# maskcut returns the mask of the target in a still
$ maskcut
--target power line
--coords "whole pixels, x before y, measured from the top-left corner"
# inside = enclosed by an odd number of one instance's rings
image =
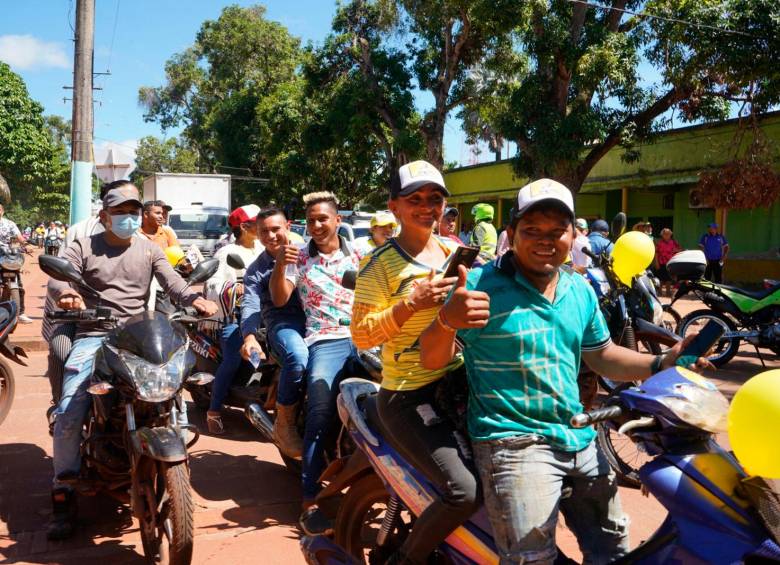
[[[110,75],[112,53],[113,55],[113,49],[115,38],[118,22],[118,17],[121,0],[117,0],[116,4],[115,17],[114,21],[112,34],[109,51],[108,62],[107,67],[107,71]]]
[[[674,23],[683,24],[687,26],[716,31],[720,32],[748,37],[752,39],[759,39],[755,36],[748,33],[736,30],[732,30],[715,26],[674,18],[645,13],[637,12],[626,9],[608,6],[584,0],[566,0],[569,2],[584,5],[589,7],[607,10],[612,10],[631,15],[643,18],[654,19]]]

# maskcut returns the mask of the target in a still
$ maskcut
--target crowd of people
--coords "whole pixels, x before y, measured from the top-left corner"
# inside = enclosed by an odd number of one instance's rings
[[[391,177],[387,212],[374,216],[367,239],[351,243],[339,235],[338,199],[330,192],[314,192],[303,196],[309,243],[295,243],[283,209],[246,204],[229,215],[232,241],[216,252],[220,269],[205,285],[205,297],[191,291],[173,267],[185,256],[165,219],[166,205],[161,201],[142,202],[136,187],[126,180],[103,186],[101,213],[70,228],[61,254],[97,289],[120,322],[147,309],[155,285],[205,316],[221,321],[222,362],[215,376],[206,423],[211,434],[226,433],[222,412],[225,395],[242,359],[255,360],[263,354],[257,335],[265,327],[267,344],[280,364],[273,435],[285,455],[302,461],[302,512],[314,513],[324,464],[323,444],[326,431],[336,417],[337,385],[357,360],[357,349],[380,347],[384,369],[376,406],[393,446],[438,486],[439,495],[418,517],[411,532],[391,559],[391,563],[424,563],[444,538],[484,503],[503,562],[549,563],[555,558],[555,527],[560,506],[589,563],[604,563],[628,552],[627,519],[621,510],[616,480],[590,429],[574,429],[568,420],[582,409],[576,380],[581,361],[612,379],[634,380],[674,364],[681,345],[659,356],[640,354],[612,343],[594,293],[583,277],[560,266],[576,257],[572,244],[587,239],[595,253],[609,229],[601,220],[590,225],[575,218],[572,193],[554,180],[541,179],[520,189],[501,241],[493,224],[494,207],[480,203],[472,211],[476,221],[469,234],[456,235],[458,210],[447,206],[448,191],[440,171],[425,161],[402,165]],[[77,499],[67,480],[79,471],[81,424],[90,404],[85,384],[106,331],[81,326],[74,329],[48,328],[48,338],[70,339],[69,346],[51,351],[49,368],[54,397],[53,515],[48,534],[54,540],[73,535]],[[440,409],[437,393],[444,383],[467,382],[469,393],[467,428],[460,427]],[[67,309],[94,307],[94,300],[66,283],[49,282],[49,307]],[[463,240],[480,249],[476,268],[458,267],[457,276],[442,276]],[[348,271],[358,271],[354,292],[341,284]],[[294,425],[306,395],[304,435]],[[227,264],[230,254],[239,254],[246,270]],[[561,501],[563,481],[573,486],[572,496]]]

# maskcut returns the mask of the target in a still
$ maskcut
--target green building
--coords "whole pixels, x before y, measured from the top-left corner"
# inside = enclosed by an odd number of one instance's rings
[[[694,188],[701,172],[720,166],[735,157],[737,119],[724,122],[676,129],[662,134],[654,143],[641,146],[641,158],[632,164],[621,161],[621,148],[612,149],[593,169],[574,200],[578,217],[611,219],[619,210],[627,214],[629,227],[641,220],[651,221],[656,235],[665,227],[672,228],[675,238],[684,248],[694,249],[709,223],[717,220],[730,243],[730,253],[724,276],[731,281],[758,282],[763,278],[780,278],[780,200],[768,208],[726,211],[701,206]],[[510,159],[454,169],[445,173],[446,184],[452,195],[449,201],[461,210],[461,221],[469,221],[471,207],[478,202],[490,202],[497,210],[496,225],[506,220],[517,192],[529,180],[514,176]],[[776,170],[780,170],[780,111],[764,115],[759,126],[769,142]],[[750,141],[750,134],[746,134],[743,143]]]

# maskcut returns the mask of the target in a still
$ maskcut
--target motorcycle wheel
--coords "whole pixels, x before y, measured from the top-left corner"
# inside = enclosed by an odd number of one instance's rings
[[[149,480],[156,485],[155,492],[147,492],[145,499],[144,518],[141,523],[140,531],[145,557],[149,563],[169,565],[190,565],[192,558],[194,535],[194,507],[188,469],[184,462],[173,464],[157,463],[157,476]],[[149,515],[159,507],[162,500],[161,511],[155,516]],[[151,486],[146,487],[151,490]]]
[[[4,361],[0,360],[0,426],[10,411],[14,396],[15,390],[14,379],[13,374],[10,368]]]
[[[350,486],[339,507],[334,524],[334,541],[356,559],[362,563],[368,562],[368,555],[370,551],[377,549],[376,540],[389,499],[389,495],[382,482],[376,474],[371,473],[360,478]]]
[[[621,485],[632,488],[641,488],[641,482],[639,476],[639,469],[652,458],[640,450],[629,437],[619,434],[604,421],[596,425],[597,441],[610,466],[614,471]],[[633,383],[622,383],[609,396],[617,395],[623,390],[630,387]]]
[[[718,322],[727,331],[737,331],[736,325],[730,318],[723,314],[707,309],[701,309],[690,313],[681,320],[679,327],[678,335],[684,338],[686,334],[692,331],[698,332],[711,320]],[[721,339],[715,347],[714,354],[708,357],[709,361],[717,367],[721,367],[730,361],[737,353],[739,349],[740,338],[731,338],[729,339]]]
[[[682,317],[670,304],[662,304],[663,314],[661,325],[671,332],[677,333]]]

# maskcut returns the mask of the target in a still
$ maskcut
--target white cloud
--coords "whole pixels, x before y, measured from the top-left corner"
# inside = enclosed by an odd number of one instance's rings
[[[15,70],[37,70],[47,68],[53,68],[70,69],[72,60],[61,43],[44,41],[30,35],[1,35],[0,40],[0,60],[6,62]]]

